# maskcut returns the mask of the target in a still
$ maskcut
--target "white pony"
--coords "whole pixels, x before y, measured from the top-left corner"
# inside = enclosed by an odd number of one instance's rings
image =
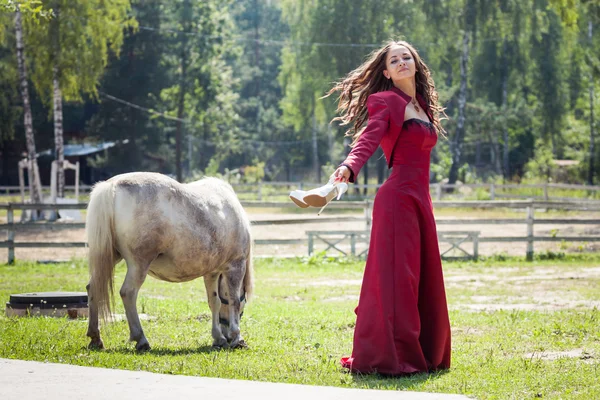
[[[203,276],[212,316],[212,334],[214,347],[236,347],[245,346],[239,327],[244,305],[253,288],[252,243],[249,220],[230,184],[215,178],[207,178],[188,184],[182,184],[164,175],[146,172],[119,175],[94,185],[87,210],[86,229],[89,251],[90,282],[87,286],[89,307],[89,323],[87,336],[91,338],[89,348],[103,348],[99,327],[99,317],[105,320],[111,315],[111,304],[114,305],[113,286],[115,264],[124,258],[127,265],[127,273],[120,292],[130,330],[130,341],[136,341],[136,350],[149,350],[150,346],[142,330],[136,306],[138,292],[147,275],[169,282],[184,282]]]

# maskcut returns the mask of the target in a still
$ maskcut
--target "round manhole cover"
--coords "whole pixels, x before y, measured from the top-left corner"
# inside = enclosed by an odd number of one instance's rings
[[[66,315],[70,318],[88,317],[88,300],[87,293],[83,292],[37,292],[35,293],[23,293],[10,295],[10,301],[6,303],[6,315],[10,317],[35,316],[44,316],[61,317]]]
[[[75,304],[87,305],[88,301],[87,293],[83,292],[38,292],[34,293],[26,293],[10,295],[10,304],[42,305]]]

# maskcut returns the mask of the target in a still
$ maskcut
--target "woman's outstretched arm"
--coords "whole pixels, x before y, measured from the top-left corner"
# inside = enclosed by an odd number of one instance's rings
[[[347,182],[355,182],[360,171],[363,166],[377,149],[382,139],[389,129],[390,111],[384,99],[376,94],[372,94],[367,100],[368,118],[367,125],[344,162],[336,170],[333,175],[336,180]]]

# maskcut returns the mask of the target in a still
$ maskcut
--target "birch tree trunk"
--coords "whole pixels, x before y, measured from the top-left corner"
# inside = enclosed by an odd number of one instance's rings
[[[42,200],[38,166],[37,163],[35,143],[32,122],[32,116],[29,96],[28,91],[28,85],[23,37],[22,18],[19,6],[17,4],[15,15],[15,23],[18,69],[19,73],[20,85],[23,102],[24,123],[27,149],[27,155],[30,167],[29,172],[31,192],[31,199],[32,203],[40,204]],[[31,215],[33,219],[38,218],[34,210]]]
[[[60,52],[59,27],[59,9],[57,4],[55,10],[55,16],[51,22],[52,48],[54,61],[53,70],[53,113],[54,125],[55,147],[55,159],[57,162],[57,196],[63,198],[64,194],[65,181],[64,166],[63,116],[62,109],[62,95],[60,87],[60,72],[59,68]]]
[[[53,105],[55,144],[55,159],[58,161],[57,166],[57,193],[58,197],[64,197],[65,178],[63,161],[64,163],[64,151],[63,128],[62,99],[58,76],[58,66],[55,64],[53,75]]]
[[[465,112],[467,97],[467,72],[469,53],[470,32],[465,30],[463,38],[463,49],[460,64],[461,77],[458,102],[458,109],[457,130],[451,143],[452,163],[449,174],[449,184],[453,184],[456,183],[458,176],[458,170],[460,166],[462,152],[462,148],[465,131]]]

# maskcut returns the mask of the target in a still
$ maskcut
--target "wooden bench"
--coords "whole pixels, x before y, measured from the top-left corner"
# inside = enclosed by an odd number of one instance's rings
[[[307,231],[308,239],[308,256],[314,255],[315,249],[315,241],[323,241],[327,246],[324,251],[325,253],[331,249],[335,250],[345,256],[349,255],[358,257],[367,256],[370,237],[370,231],[365,230],[359,231]],[[438,241],[441,243],[450,243],[450,248],[444,251],[439,255],[444,259],[478,259],[479,231],[438,231]],[[346,240],[350,240],[350,249],[349,253],[341,248],[340,244]],[[365,243],[368,247],[359,253],[357,253],[356,246],[360,243]],[[464,245],[472,241],[472,253],[465,249]],[[455,250],[465,255],[457,256],[452,256],[448,254]]]
[[[478,258],[479,237],[480,231],[438,231],[438,243],[449,243],[451,247],[440,254],[443,259],[468,259],[477,260]],[[469,253],[462,245],[467,243],[472,241],[473,247],[472,253]],[[465,255],[459,256],[452,256],[446,255],[453,251],[454,249]]]
[[[350,239],[350,255],[359,257],[367,253],[370,236],[370,231],[364,230],[359,231],[307,231],[308,239],[308,256],[313,255],[315,242],[317,239],[326,243],[327,247],[323,252],[327,252],[330,248],[336,250],[347,257],[349,254],[337,246],[345,240]],[[367,249],[357,254],[356,247],[357,243],[367,243]]]

